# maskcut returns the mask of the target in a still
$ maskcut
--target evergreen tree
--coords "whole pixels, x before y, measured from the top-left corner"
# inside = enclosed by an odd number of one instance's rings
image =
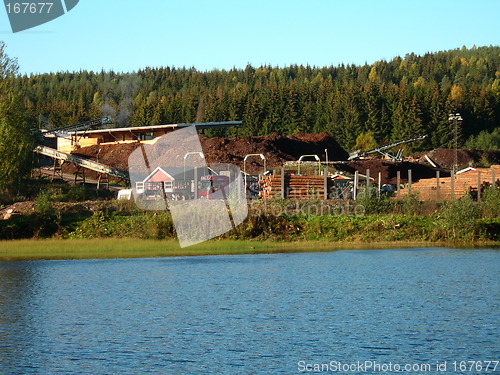
[[[14,92],[14,84],[13,80],[18,71],[17,60],[9,58],[5,51],[5,44],[0,41],[0,189],[4,190],[13,191],[16,184],[30,170],[32,153],[35,142],[33,131],[29,129],[21,96]]]
[[[345,65],[316,68],[296,65],[282,68],[266,66],[204,72],[183,68],[146,68],[135,73],[93,72],[82,71],[15,77],[13,81],[13,91],[21,95],[30,127],[48,127],[46,120],[53,126],[60,126],[100,117],[106,113],[115,114],[117,126],[163,123],[240,120],[244,122],[237,134],[264,135],[275,131],[283,134],[326,131],[335,136],[344,147],[351,149],[360,133],[372,130],[378,142],[382,143],[426,132],[430,137],[426,147],[447,147],[453,137],[447,117],[450,112],[459,111],[463,117],[463,140],[484,130],[491,132],[500,122],[500,47],[482,47],[469,49],[458,49],[427,54],[420,56],[413,54],[364,66]],[[423,145],[411,144],[415,148]]]

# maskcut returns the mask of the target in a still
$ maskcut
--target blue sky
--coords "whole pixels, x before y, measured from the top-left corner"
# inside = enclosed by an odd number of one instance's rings
[[[155,0],[80,0],[79,4],[68,13],[50,22],[29,30],[13,34],[10,28],[5,7],[0,8],[0,39],[7,43],[7,55],[18,58],[21,73],[40,73],[60,71],[107,70],[130,72],[149,66],[194,67],[200,70],[243,68],[246,64],[282,66],[297,64],[324,66],[346,63],[364,64],[413,52],[419,54],[455,48],[500,44],[500,28],[498,20],[500,1],[496,0],[407,0],[349,0],[262,0],[250,1],[195,0],[189,1]]]

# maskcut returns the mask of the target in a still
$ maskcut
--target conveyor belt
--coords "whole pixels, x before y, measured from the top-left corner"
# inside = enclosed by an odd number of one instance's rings
[[[129,176],[128,172],[113,168],[103,164],[90,160],[77,156],[59,151],[55,149],[44,146],[38,146],[33,150],[36,152],[43,155],[48,156],[54,159],[61,160],[101,173],[103,173],[117,177],[121,179],[129,181]]]

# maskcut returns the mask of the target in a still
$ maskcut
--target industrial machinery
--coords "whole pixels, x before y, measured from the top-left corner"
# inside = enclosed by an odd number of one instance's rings
[[[61,165],[66,162],[70,163],[76,166],[78,170],[84,168],[99,173],[98,186],[101,180],[101,177],[107,175],[117,177],[122,180],[127,181],[129,180],[129,174],[125,171],[110,167],[101,163],[75,155],[65,153],[44,145],[39,145],[35,147],[34,152],[52,158],[54,162],[52,178],[54,180],[56,171],[61,169]],[[80,123],[59,128],[47,131],[41,131],[42,136],[53,136],[57,137],[62,136],[67,136],[69,132],[74,132],[80,130],[87,130],[94,126],[101,126],[111,124],[112,120],[110,116],[106,116],[99,119],[87,121]],[[76,180],[76,173],[75,175],[75,182]]]
[[[62,135],[66,135],[71,132],[82,130],[87,130],[94,126],[102,126],[107,125],[112,123],[112,117],[108,116],[101,117],[103,118],[88,121],[55,129],[47,131],[41,131],[44,136],[49,135],[54,135],[58,136]]]
[[[98,162],[80,157],[75,155],[65,153],[45,146],[39,145],[34,150],[34,152],[47,156],[61,163],[68,162],[77,166],[81,167],[97,172],[101,174],[105,174],[117,177],[128,182],[129,178],[129,174],[127,172],[114,168],[108,166]]]
[[[423,139],[427,138],[427,135],[422,135],[422,136],[410,138],[394,142],[389,144],[383,145],[373,149],[366,151],[357,150],[350,153],[348,159],[349,160],[353,160],[364,157],[370,154],[375,153],[379,153],[385,156],[393,162],[398,161],[402,161],[402,149],[398,150],[397,154],[393,155],[385,151],[402,144],[423,140]]]

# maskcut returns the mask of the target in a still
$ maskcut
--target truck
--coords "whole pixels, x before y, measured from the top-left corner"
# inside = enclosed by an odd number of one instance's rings
[[[217,199],[225,199],[225,189],[229,184],[229,177],[221,175],[207,175],[201,177],[198,187],[198,199],[206,199],[210,200]]]

